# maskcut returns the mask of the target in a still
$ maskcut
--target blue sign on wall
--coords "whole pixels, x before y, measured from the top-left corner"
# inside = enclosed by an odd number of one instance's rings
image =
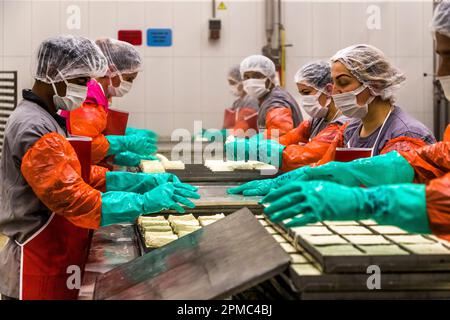
[[[172,46],[172,29],[148,29],[147,32],[147,45],[153,47],[168,47]]]

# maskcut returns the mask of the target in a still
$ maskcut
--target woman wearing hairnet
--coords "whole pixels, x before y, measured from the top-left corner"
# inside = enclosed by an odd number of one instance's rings
[[[240,64],[231,67],[228,73],[228,83],[230,88],[230,92],[236,99],[230,108],[225,110],[222,130],[204,130],[202,133],[204,137],[213,142],[216,138],[220,138],[224,141],[228,135],[244,136],[249,136],[252,134],[246,130],[252,129],[254,130],[253,135],[257,130],[257,126],[256,122],[259,106],[258,100],[248,95],[243,89],[242,78],[240,72]]]
[[[262,201],[270,206],[264,210],[272,221],[278,222],[293,218],[285,224],[289,227],[299,226],[324,220],[350,220],[373,219],[381,224],[395,225],[413,233],[432,233],[450,242],[450,124],[445,132],[443,141],[430,145],[389,152],[396,143],[395,139],[389,142],[382,155],[367,159],[362,159],[347,163],[332,162],[317,168],[304,167],[298,170],[294,179],[288,178],[283,180],[290,182],[271,192]],[[437,73],[443,92],[450,99],[450,1],[444,1],[436,7],[431,26],[436,42],[436,52],[441,57]],[[361,184],[370,188],[360,188]]]
[[[6,124],[3,150],[0,169],[0,232],[10,239],[0,251],[0,292],[7,297],[25,299],[77,299],[78,289],[72,289],[67,285],[70,275],[68,266],[77,266],[82,273],[89,244],[89,231],[100,226],[121,222],[132,222],[139,214],[155,212],[169,208],[184,212],[178,203],[193,207],[188,197],[199,198],[192,187],[178,183],[163,183],[150,190],[149,184],[143,179],[140,184],[134,179],[127,188],[135,192],[109,191],[106,176],[106,192],[101,193],[81,178],[81,166],[74,149],[68,141],[63,127],[64,121],[56,114],[58,110],[73,110],[85,100],[87,92],[86,84],[92,77],[101,77],[105,74],[107,66],[105,58],[95,43],[83,37],[62,36],[46,39],[39,47],[34,75],[35,81],[32,90],[24,90],[23,97]],[[123,180],[121,187],[126,187]]]
[[[108,155],[115,155],[114,163],[120,165],[135,166],[139,165],[141,159],[157,159],[152,156],[156,151],[157,134],[152,131],[128,127],[124,136],[105,136],[102,132],[106,129],[107,121],[107,114],[109,107],[109,100],[113,97],[122,97],[131,90],[133,82],[142,68],[142,62],[139,52],[129,43],[108,38],[95,41],[107,59],[108,67],[106,75],[91,80],[88,84],[88,93],[82,107],[70,112],[69,129],[70,134],[92,137],[92,159],[94,164],[98,163]]]
[[[255,98],[248,95],[243,88],[242,78],[240,72],[240,65],[235,65],[229,70],[228,77],[228,81],[231,94],[237,98],[233,103],[230,110],[234,112],[233,114],[229,116],[225,115],[223,127],[225,129],[231,129],[231,133],[240,130],[244,132],[250,129],[258,130],[255,120],[254,123],[249,122],[249,119],[252,119],[257,116],[259,105],[259,101]]]
[[[277,85],[277,76],[274,63],[267,57],[260,55],[253,55],[244,59],[240,65],[240,72],[243,79],[243,87],[249,96],[258,99],[260,106],[258,113],[257,125],[260,133],[254,136],[250,139],[236,139],[225,144],[225,150],[228,158],[235,160],[257,160],[272,164],[279,167],[281,162],[281,156],[284,146],[278,144],[276,140],[286,134],[302,122],[302,116],[299,108],[294,98],[286,91]]]
[[[295,80],[301,97],[300,102],[301,107],[311,116],[311,120],[304,121],[296,128],[292,130],[280,138],[279,143],[287,147],[282,148],[282,171],[289,171],[321,161],[325,155],[337,146],[342,146],[343,141],[344,125],[349,119],[342,115],[339,109],[336,108],[331,97],[332,83],[329,63],[324,61],[317,61],[307,64],[298,70],[295,76]],[[240,186],[234,188],[230,188],[228,192],[233,193],[242,193],[245,195],[266,195],[273,186],[275,179],[264,179],[249,182]]]
[[[404,139],[398,142],[399,147],[405,148],[409,141],[413,139],[412,144],[418,143],[423,145],[437,142],[427,127],[407,114],[395,104],[395,92],[406,80],[405,76],[390,64],[385,55],[378,49],[365,43],[348,47],[339,51],[331,58],[332,66],[331,71],[333,82],[333,100],[338,108],[342,111],[343,115],[354,119],[348,126],[345,132],[345,142],[348,147],[363,148],[372,148],[372,155],[378,155],[389,140],[401,137],[406,137],[411,139]]]

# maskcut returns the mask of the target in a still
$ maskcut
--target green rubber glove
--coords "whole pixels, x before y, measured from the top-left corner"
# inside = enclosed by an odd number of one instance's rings
[[[157,133],[151,130],[134,128],[135,127],[127,127],[125,133],[125,135],[129,136],[130,135],[135,135],[149,138],[156,143],[157,143],[159,137]]]
[[[147,155],[147,156],[137,154],[129,151],[125,151],[115,155],[113,162],[114,164],[122,166],[128,166],[132,167],[132,166],[136,167],[140,165],[141,160],[157,160],[159,159],[155,156],[151,155]]]
[[[249,142],[250,154],[250,159],[255,159],[255,158],[259,161],[273,165],[278,168],[280,168],[282,164],[282,156],[285,146],[280,144],[273,140],[269,139],[265,139],[259,141],[255,149],[252,145],[252,141]],[[252,153],[256,150],[256,154]]]
[[[194,203],[187,198],[199,199],[200,195],[188,188],[187,189],[185,184],[173,183],[165,183],[143,194],[139,194],[131,192],[111,191],[102,194],[102,207],[101,226],[105,226],[118,223],[132,223],[139,215],[151,213],[156,213],[165,210],[172,209],[184,214],[185,210],[181,205],[191,208],[195,207]]]
[[[136,173],[116,171],[106,172],[106,191],[122,191],[133,192],[142,194],[158,186],[168,182],[181,183],[178,177],[171,173],[157,173],[153,174],[149,173]],[[197,191],[199,189],[196,187],[191,185],[185,184],[185,187],[193,191]]]
[[[113,135],[108,135],[110,136],[105,136],[109,143],[109,147],[107,155],[115,155],[123,152],[128,151],[142,155],[148,155],[152,154],[156,152],[157,148],[156,144],[152,142],[152,140],[148,138],[134,135],[127,136]]]
[[[289,218],[293,219],[285,225],[289,227],[300,226],[325,220],[330,221],[361,220],[372,219],[383,225],[394,225],[412,233],[431,233],[426,210],[426,204],[425,185],[415,184],[402,184],[382,186],[367,189],[358,187],[347,187],[335,183],[323,181],[309,181],[305,182],[292,182],[278,189],[271,192],[260,201],[268,206],[264,210],[272,222],[279,222]]]
[[[292,181],[301,180],[304,178],[304,171],[306,167],[302,167],[286,173],[275,178],[258,180],[251,181],[236,187],[230,188],[227,191],[227,193],[232,194],[242,194],[246,196],[263,196],[267,195],[270,191],[278,188]]]
[[[228,160],[241,161],[248,161],[249,159],[249,140],[245,138],[235,138],[235,140],[231,142],[226,143],[224,146],[226,154],[226,159]]]
[[[206,138],[211,142],[218,141],[225,142],[228,134],[228,130],[227,129],[215,130],[210,129],[206,130],[202,129],[202,137]]]
[[[345,163],[343,162],[331,162],[321,166],[313,168],[308,167],[303,172],[304,175],[302,179],[306,181],[315,180],[321,180],[334,182],[348,186],[364,186],[368,187],[380,185],[406,183],[412,183],[415,175],[414,170],[405,158],[400,155],[397,151],[393,151],[386,154],[368,158],[360,159]]]

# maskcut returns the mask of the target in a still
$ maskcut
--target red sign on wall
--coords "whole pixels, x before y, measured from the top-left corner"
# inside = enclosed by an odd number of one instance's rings
[[[140,30],[119,30],[118,33],[118,40],[124,41],[136,46],[138,46],[142,45],[142,31]]]

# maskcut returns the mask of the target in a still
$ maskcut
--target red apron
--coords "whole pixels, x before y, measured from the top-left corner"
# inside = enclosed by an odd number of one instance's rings
[[[80,284],[89,248],[90,238],[90,230],[78,227],[60,215],[52,214],[47,223],[23,244],[21,246],[20,292],[20,299],[25,300],[70,300],[77,299],[78,295],[79,289],[71,289],[71,281],[68,282],[69,277],[73,278],[73,271],[68,273],[68,266],[78,266],[81,271],[80,277]]]

